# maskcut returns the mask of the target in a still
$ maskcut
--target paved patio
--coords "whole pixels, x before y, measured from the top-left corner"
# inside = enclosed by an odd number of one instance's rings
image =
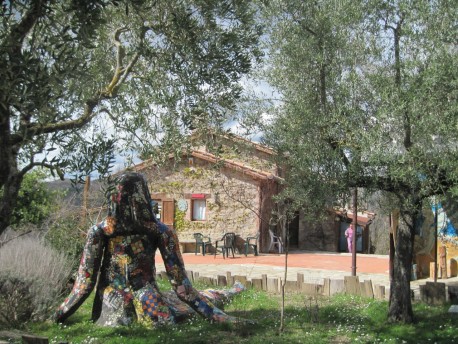
[[[184,252],[183,257],[187,271],[199,272],[200,276],[215,277],[219,275],[225,275],[228,270],[233,275],[247,276],[248,279],[259,278],[264,274],[271,278],[284,278],[285,254],[261,254],[257,256],[251,255],[247,257],[240,255],[224,259],[221,254],[214,255],[210,254],[204,255]],[[337,253],[301,251],[291,251],[288,256],[288,267],[287,280],[295,281],[298,273],[303,274],[306,282],[315,283],[322,283],[324,278],[339,279],[344,279],[344,276],[350,276],[352,269],[352,256],[348,253]],[[389,289],[389,256],[383,255],[357,254],[356,271],[360,281],[371,280],[373,284],[383,285]],[[411,286],[414,291],[416,298],[419,297],[419,286],[433,280],[428,278],[411,281]],[[166,271],[159,252],[156,256],[157,271]],[[458,276],[438,281],[451,285],[458,285]]]
[[[266,273],[270,278],[277,277],[284,278],[285,254],[262,254],[258,256],[250,255],[246,256],[240,255],[224,259],[221,254],[214,255],[208,254],[204,256],[200,254],[184,253],[183,258],[187,270],[199,272],[201,276],[214,277],[218,275],[225,275],[226,271],[230,271],[234,275],[243,275],[249,278],[259,278]],[[293,251],[288,254],[288,280],[297,280],[297,273],[304,273],[305,281],[322,283],[323,278],[331,278],[340,279],[351,274],[352,256],[347,253],[331,253],[315,252]],[[364,255],[357,255],[357,274],[361,281],[371,279],[375,284],[389,285],[388,266],[388,256]],[[163,265],[161,255],[157,254],[156,258],[158,271],[165,270]]]

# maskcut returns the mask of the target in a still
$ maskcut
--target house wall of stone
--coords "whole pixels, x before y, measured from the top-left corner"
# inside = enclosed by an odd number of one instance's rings
[[[338,252],[338,232],[339,222],[335,222],[335,216],[327,216],[317,223],[312,222],[306,219],[302,211],[299,215],[299,233],[298,248],[301,249],[311,251],[323,251]]]
[[[167,166],[145,168],[142,172],[148,180],[151,193],[156,194],[160,193],[167,197],[176,200],[185,199],[188,205],[186,213],[180,213],[175,206],[175,227],[181,240],[193,240],[193,232],[199,232],[210,237],[213,242],[227,232],[234,232],[242,238],[254,235],[258,232],[260,221],[258,216],[260,203],[260,182],[255,180],[251,177],[227,168],[216,168],[214,164],[194,158],[191,166],[187,160],[181,162],[175,166],[171,164]],[[189,194],[206,194],[206,221],[191,221],[191,200]]]
[[[390,222],[390,215],[379,212],[370,225],[370,253],[377,254],[389,254],[389,246]]]
[[[274,195],[278,194],[279,190],[279,185],[275,182],[270,180],[263,183],[261,189],[261,200],[260,233],[259,244],[258,242],[260,252],[267,252],[270,244],[269,225],[273,207],[274,205],[272,198]]]

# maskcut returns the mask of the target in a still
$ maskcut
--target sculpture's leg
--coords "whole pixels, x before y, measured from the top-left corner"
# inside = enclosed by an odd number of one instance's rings
[[[232,288],[228,289],[219,290],[211,289],[207,289],[199,293],[204,296],[208,299],[212,301],[218,307],[222,309],[226,303],[227,303],[236,295],[243,291],[245,288],[241,283],[237,281]]]
[[[237,322],[240,320],[226,314],[212,304],[212,302],[193,288],[187,276],[179,247],[179,243],[175,231],[160,223],[158,226],[159,231],[159,235],[161,242],[159,246],[167,273],[171,284],[178,297],[198,313],[207,318],[213,321],[220,322]]]
[[[163,298],[161,294],[157,289],[150,285],[135,292],[134,304],[138,319],[142,323],[146,325],[173,323],[175,322],[175,316]]]

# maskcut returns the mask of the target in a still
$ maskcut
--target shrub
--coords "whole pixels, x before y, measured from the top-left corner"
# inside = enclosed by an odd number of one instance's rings
[[[33,303],[32,297],[28,283],[21,279],[10,276],[6,276],[0,275],[0,328],[3,327],[10,328],[8,327],[18,328],[32,318],[33,309],[29,305]]]
[[[56,198],[58,204],[42,225],[40,230],[43,234],[43,238],[46,244],[49,244],[53,249],[66,255],[73,264],[73,271],[77,270],[85,242],[87,230],[91,227],[92,223],[87,223],[82,220],[82,209],[78,202],[79,194],[70,192],[70,195],[64,194]]]
[[[67,256],[72,265],[72,271],[77,271],[84,246],[86,236],[86,232],[79,228],[78,223],[78,219],[70,213],[58,218],[57,217],[52,221],[44,232],[44,237],[45,243],[51,246],[55,250]]]
[[[55,202],[58,192],[49,190],[46,186],[45,179],[46,181],[47,174],[41,170],[35,170],[26,174],[20,188],[18,196],[17,203],[12,215],[11,224],[14,227],[31,223],[37,225],[41,224],[51,213],[56,204]],[[0,189],[0,195],[2,192]]]
[[[56,308],[59,300],[63,293],[67,293],[66,286],[71,270],[70,264],[65,255],[58,253],[48,246],[44,244],[42,240],[35,235],[27,235],[9,241],[0,248],[0,327],[12,328],[19,327],[27,322],[41,320],[48,318]],[[0,242],[4,242],[9,239],[3,237]],[[6,233],[7,237],[12,233]]]

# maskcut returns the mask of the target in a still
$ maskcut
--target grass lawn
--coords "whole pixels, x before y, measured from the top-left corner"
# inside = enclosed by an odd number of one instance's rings
[[[137,325],[126,327],[107,328],[94,325],[90,322],[92,299],[88,300],[63,326],[48,322],[27,325],[26,331],[37,335],[49,337],[51,343],[63,342],[93,344],[112,344],[197,343],[257,343],[261,344],[276,343],[445,343],[458,343],[458,318],[447,313],[449,306],[433,307],[418,303],[414,304],[414,313],[417,319],[416,323],[411,325],[394,325],[386,322],[388,302],[343,295],[338,295],[331,298],[311,298],[307,296],[292,294],[287,296],[287,305],[285,311],[285,330],[279,334],[281,299],[279,295],[270,295],[265,292],[249,290],[236,297],[225,309],[229,314],[256,321],[255,325],[240,325],[212,324],[198,317],[181,324],[150,329]],[[170,289],[170,285],[162,281],[160,286],[162,290]],[[198,290],[206,287],[197,285]]]

